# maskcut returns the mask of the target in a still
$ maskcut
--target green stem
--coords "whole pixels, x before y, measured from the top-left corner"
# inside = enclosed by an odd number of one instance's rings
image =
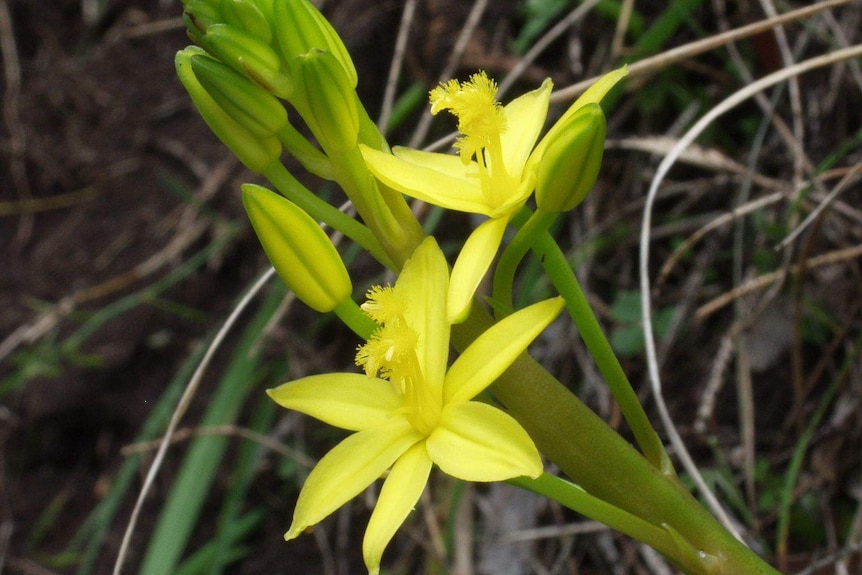
[[[401,194],[378,184],[367,168],[358,146],[341,154],[329,156],[334,168],[335,179],[352,201],[363,220],[378,239],[388,257],[398,267],[388,266],[392,269],[399,269],[425,237],[424,231]]]
[[[688,571],[705,573],[716,572],[718,559],[692,547],[689,543],[671,528],[667,526],[656,526],[628,512],[591,495],[579,486],[558,477],[545,473],[537,478],[519,477],[507,481],[507,483],[538,494],[553,500],[570,509],[593,519],[649,545],[667,557],[672,557]]]
[[[625,440],[528,355],[524,353],[489,389],[509,412],[528,432],[541,452],[569,477],[593,496],[609,503],[655,526],[668,525],[693,547],[719,559],[722,573],[738,575],[778,575],[776,571],[730,534],[709,514],[673,476],[664,474],[651,464]],[[463,350],[493,323],[492,317],[475,304],[472,313],[464,323],[453,326],[452,341],[457,349]],[[670,557],[681,565],[686,559],[676,554]],[[693,574],[706,574],[710,571],[689,570]]]
[[[333,311],[354,333],[364,340],[368,340],[372,334],[379,326],[364,313],[356,302],[351,298],[346,298],[335,307]]]
[[[512,296],[515,274],[520,263],[542,234],[548,230],[559,214],[538,210],[527,218],[528,208],[523,208],[516,216],[513,221],[519,229],[502,253],[497,264],[494,275],[492,296],[498,319],[510,313],[514,309]]]
[[[664,474],[675,475],[672,464],[660,439],[651,424],[638,398],[609,343],[589,304],[577,278],[561,250],[550,234],[544,232],[538,239],[534,248],[554,286],[565,299],[567,309],[583,340],[609,387],[647,460]]]
[[[325,180],[333,180],[333,169],[331,163],[325,154],[312,144],[289,122],[276,135],[279,140],[293,157],[297,159],[304,168],[309,172]]]
[[[391,262],[380,243],[370,229],[319,198],[298,181],[280,162],[275,162],[264,170],[263,174],[272,185],[286,198],[294,203],[318,221],[323,222],[346,236],[361,246],[385,265],[391,265]]]

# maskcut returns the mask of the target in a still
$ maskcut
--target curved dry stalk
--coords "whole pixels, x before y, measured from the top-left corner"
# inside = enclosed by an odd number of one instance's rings
[[[113,575],[120,575],[137,522],[144,502],[152,486],[176,431],[180,421],[187,410],[200,385],[204,374],[216,352],[242,313],[265,285],[275,274],[275,269],[271,267],[259,277],[233,310],[217,333],[185,389],[172,415],[168,426],[148,471],[129,520],[117,555],[113,570]]]
[[[650,296],[649,259],[649,243],[653,205],[660,185],[664,178],[685,148],[689,145],[717,118],[749,98],[771,86],[814,69],[852,58],[862,56],[862,45],[856,45],[804,61],[766,76],[736,92],[718,104],[688,130],[658,166],[647,195],[643,213],[643,223],[640,237],[639,270],[643,327],[650,384],[662,422],[683,466],[690,475],[712,511],[727,529],[736,534],[733,523],[704,481],[688,452],[670,416],[662,395],[662,387],[657,362],[655,341],[653,333]]]

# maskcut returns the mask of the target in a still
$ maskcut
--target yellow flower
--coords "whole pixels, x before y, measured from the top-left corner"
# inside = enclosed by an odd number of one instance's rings
[[[502,241],[507,224],[518,209],[523,206],[535,187],[539,163],[546,148],[545,142],[536,143],[546,119],[552,83],[548,78],[539,88],[515,99],[504,107],[496,101],[496,84],[480,71],[463,84],[453,79],[431,91],[432,115],[448,109],[458,118],[458,129],[462,134],[456,143],[460,157],[396,147],[391,154],[360,146],[369,169],[382,183],[409,196],[449,209],[485,215],[489,218],[475,229],[466,241],[453,268],[448,298],[447,316],[451,322],[463,321],[478,285],[490,266]],[[574,103],[561,119],[567,119],[582,106],[598,102],[625,73],[622,68],[603,77]]]
[[[382,326],[357,353],[357,362],[367,374],[341,373],[310,376],[268,391],[271,397],[282,406],[307,414],[335,426],[354,432],[325,455],[309,475],[301,491],[286,539],[295,537],[339,508],[389,470],[368,525],[363,544],[364,560],[371,575],[378,574],[383,550],[419,499],[434,463],[447,474],[468,481],[498,481],[520,476],[536,477],[542,473],[541,459],[530,437],[512,417],[492,406],[471,399],[491,384],[559,313],[563,304],[561,298],[546,300],[514,313],[485,332],[447,369],[450,329],[445,310],[449,275],[446,260],[433,238],[427,238],[406,264],[394,286],[371,288],[364,310]]]

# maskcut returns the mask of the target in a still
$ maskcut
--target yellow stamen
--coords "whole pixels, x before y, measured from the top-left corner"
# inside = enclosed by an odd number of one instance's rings
[[[382,287],[384,286],[375,285],[370,288],[366,294],[367,301],[360,306],[363,311],[373,320],[379,324],[383,324],[397,317],[403,317],[406,308],[408,304],[406,294],[390,286]]]
[[[463,83],[453,80],[439,86],[430,92],[431,113],[436,115],[442,110],[448,110],[459,119],[458,128],[462,135],[455,144],[460,151],[460,156],[465,165],[475,156],[479,156],[484,148],[500,146],[500,134],[505,131],[505,116],[502,106],[496,99],[497,84],[482,71],[472,75],[468,81]]]
[[[355,359],[357,365],[363,367],[368,377],[379,377],[391,381],[394,390],[404,398],[403,412],[414,428],[421,433],[430,434],[438,422],[442,408],[442,398],[435,396],[425,382],[416,352],[419,342],[419,335],[407,322],[404,314],[408,298],[397,288],[374,286],[367,293],[368,299],[361,307],[367,315],[382,325],[372,335],[365,344],[358,348]]]

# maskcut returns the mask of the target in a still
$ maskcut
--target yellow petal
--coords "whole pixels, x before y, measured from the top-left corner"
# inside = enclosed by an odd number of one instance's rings
[[[478,165],[474,160],[464,164],[460,156],[444,153],[427,152],[406,147],[396,146],[391,150],[395,156],[416,166],[433,170],[470,182],[478,179]]]
[[[495,407],[477,402],[461,402],[447,405],[444,409],[437,427],[427,439],[426,448],[431,458],[445,473],[466,481],[499,481],[520,476],[538,477],[542,472],[542,463],[536,447],[524,429],[510,416]]]
[[[446,315],[446,295],[449,284],[449,270],[445,257],[433,237],[429,237],[424,240],[405,264],[396,283],[397,288],[409,298],[404,314],[409,325],[417,332],[419,339],[417,354],[426,385],[430,386],[437,401],[441,401],[443,384],[449,355],[449,340],[450,330]]]
[[[537,140],[546,120],[550,95],[553,85],[550,79],[546,79],[540,88],[527,93],[515,99],[505,106],[504,111],[506,119],[506,129],[501,135],[502,152],[507,172],[516,179],[521,179],[523,168]]]
[[[409,448],[394,464],[382,488],[376,505],[369,521],[363,542],[363,556],[370,575],[377,575],[383,551],[415,505],[426,485],[432,464],[422,441]]]
[[[446,172],[405,160],[401,158],[360,145],[363,156],[370,171],[384,184],[409,196],[452,210],[489,215],[491,208],[482,192],[477,174],[475,179],[468,180],[457,176],[464,173],[464,167],[456,157],[440,154],[434,155],[455,159],[460,167],[459,172]],[[449,161],[440,159],[442,163],[448,165]]]
[[[389,382],[362,374],[344,373],[335,373],[310,376],[267,390],[268,395],[277,403],[283,407],[301,412],[339,428],[355,431],[359,431],[391,422],[394,412],[402,407],[402,400],[395,392]]]
[[[600,78],[583,93],[566,111],[562,116],[551,128],[538,144],[528,160],[526,169],[532,170],[540,162],[549,144],[557,138],[557,132],[566,128],[569,120],[579,109],[590,103],[599,103],[618,82],[628,74],[627,65],[606,74]]]
[[[308,527],[318,523],[345,503],[360,493],[379,477],[409,448],[423,439],[402,416],[391,423],[356,433],[345,439],[324,456],[308,476],[298,498],[291,525],[284,539],[294,539]]]
[[[610,90],[624,77],[628,74],[627,66],[623,66],[604,75],[588,88],[570,107],[561,118],[560,122],[564,120],[583,106],[590,103],[599,103]]]
[[[479,225],[471,234],[465,242],[453,268],[449,286],[447,315],[450,323],[456,323],[465,319],[473,297],[478,286],[491,264],[501,243],[508,221],[507,217],[490,219]]]
[[[558,297],[540,302],[518,311],[495,324],[478,337],[459,357],[453,364],[446,375],[444,386],[444,403],[466,401],[473,398],[499,377],[560,312],[564,304],[564,300]]]

